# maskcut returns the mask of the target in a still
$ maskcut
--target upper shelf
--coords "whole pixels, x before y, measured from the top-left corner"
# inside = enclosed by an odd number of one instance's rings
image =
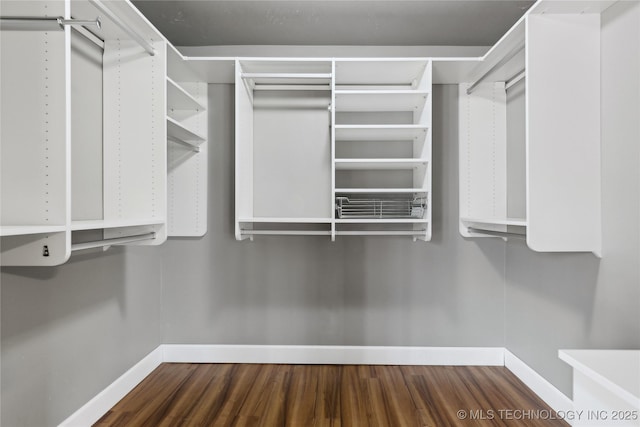
[[[335,108],[337,112],[360,111],[364,112],[377,111],[418,111],[423,109],[429,95],[428,91],[400,90],[335,90]]]
[[[429,128],[421,125],[335,125],[335,141],[409,141],[424,140],[427,134]]]
[[[171,110],[178,110],[201,111],[207,110],[205,106],[204,106],[178,84],[168,77],[167,78],[167,107]]]
[[[415,89],[420,88],[421,84],[424,80],[425,72],[430,62],[426,59],[360,59],[336,60],[335,68],[336,70],[336,85],[370,85],[401,86],[406,89],[414,88]]]

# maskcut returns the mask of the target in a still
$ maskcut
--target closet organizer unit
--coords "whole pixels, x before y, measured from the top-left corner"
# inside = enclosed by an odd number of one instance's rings
[[[335,176],[333,194],[335,201],[335,235],[404,235],[425,241],[431,239],[431,62],[425,59],[350,59],[335,61],[335,116],[333,162]]]
[[[188,63],[185,59],[172,45],[168,44],[167,51],[167,75],[166,80],[167,100],[168,182],[168,217],[168,236],[202,237],[207,232],[207,107],[207,83]]]
[[[236,238],[240,240],[260,234],[324,235],[332,237],[344,235],[402,235],[429,241],[431,234],[431,62],[425,59],[347,59],[343,60],[243,59],[236,62]]]
[[[545,252],[585,251],[599,254],[601,247],[600,172],[600,41],[600,15],[592,6],[583,2],[542,2],[530,11],[492,48],[464,83],[459,85],[460,161],[460,233],[466,237],[500,236],[525,238],[530,249]]]
[[[33,1],[3,2],[2,11],[1,183],[2,199],[0,223],[2,265],[56,265],[66,262],[72,251],[114,244],[157,245],[166,239],[166,205],[165,40],[129,2],[88,0],[84,1]]]

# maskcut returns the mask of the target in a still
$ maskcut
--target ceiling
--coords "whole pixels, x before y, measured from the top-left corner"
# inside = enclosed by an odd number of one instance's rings
[[[325,45],[412,46],[438,45],[443,46],[486,46],[494,44],[535,1],[491,0],[406,1],[402,0],[377,1],[365,0],[310,0],[282,1],[260,0],[256,1],[180,0],[133,0],[133,2],[175,46],[269,45]]]

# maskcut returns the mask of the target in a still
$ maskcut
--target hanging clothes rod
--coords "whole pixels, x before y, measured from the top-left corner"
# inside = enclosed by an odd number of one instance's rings
[[[241,230],[241,235],[249,236],[258,235],[323,235],[329,235],[332,233],[329,231],[315,230]]]
[[[473,83],[471,85],[466,91],[467,95],[471,94],[475,90],[477,86],[481,83],[489,76],[498,69],[515,57],[520,52],[525,49],[525,45],[523,44],[513,49],[479,78]]]
[[[99,0],[88,0],[92,5],[101,12],[112,22],[122,30],[129,36],[139,44],[149,55],[154,56],[155,54],[155,50],[151,44],[145,40],[145,38],[132,29],[126,24],[116,15],[110,10]]]
[[[75,251],[96,248],[118,244],[122,244],[143,241],[156,239],[156,235],[155,231],[150,233],[142,234],[116,238],[112,238],[95,241],[73,244],[72,243],[71,250],[72,252]]]
[[[53,18],[40,18],[20,17],[10,18],[0,18],[0,30],[19,31],[29,30],[38,31],[51,31],[62,30],[66,26],[95,26],[100,29],[103,26],[99,17],[93,20],[65,19],[61,17]]]
[[[468,232],[472,233],[476,233],[489,235],[506,238],[511,237],[522,238],[526,238],[526,233],[506,232],[501,231],[489,230],[480,229],[472,227],[468,227]]]

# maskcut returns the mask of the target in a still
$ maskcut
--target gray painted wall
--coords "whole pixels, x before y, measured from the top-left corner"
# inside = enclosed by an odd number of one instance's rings
[[[640,116],[640,6],[639,2],[619,2],[602,15],[602,109],[602,178],[603,258],[599,259],[590,254],[542,254],[533,252],[517,241],[508,242],[506,264],[506,345],[508,349],[566,394],[571,395],[571,369],[557,358],[558,348],[640,348],[640,126],[638,120]]]
[[[210,134],[209,231],[203,239],[172,239],[163,246],[163,334],[165,343],[241,344],[396,345],[419,346],[503,346],[504,243],[497,238],[467,243],[458,234],[457,86],[435,86],[433,99],[434,217],[433,242],[416,244],[407,238],[343,237],[332,243],[328,237],[256,237],[254,242],[236,242],[233,236],[233,88],[229,85],[209,85]]]
[[[1,339],[2,361],[1,372],[2,414],[1,425],[8,427],[36,427],[57,425],[144,357],[161,343],[160,326],[160,287],[159,250],[151,248],[113,248],[108,251],[73,256],[69,262],[60,267],[18,268],[3,268],[1,275]]]

